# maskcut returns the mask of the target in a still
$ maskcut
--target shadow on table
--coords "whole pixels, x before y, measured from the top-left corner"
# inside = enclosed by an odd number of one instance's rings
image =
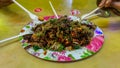
[[[109,25],[109,29],[112,31],[120,30],[120,21],[114,21],[116,22],[111,22]]]

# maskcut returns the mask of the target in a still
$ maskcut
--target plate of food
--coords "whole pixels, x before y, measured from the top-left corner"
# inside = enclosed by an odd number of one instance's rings
[[[80,60],[91,56],[98,52],[101,48],[104,42],[104,36],[102,31],[99,27],[87,20],[83,21],[79,21],[79,18],[78,18],[74,16],[60,16],[58,19],[54,16],[47,16],[43,18],[45,19],[44,20],[42,24],[39,24],[35,26],[33,26],[33,22],[31,22],[23,27],[20,33],[22,36],[20,36],[20,41],[22,42],[22,46],[27,52],[35,57],[42,59],[51,61],[64,62]],[[24,34],[26,34],[26,35],[22,35]]]

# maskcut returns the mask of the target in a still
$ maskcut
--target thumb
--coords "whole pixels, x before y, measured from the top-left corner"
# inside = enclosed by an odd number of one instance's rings
[[[120,10],[120,2],[113,2],[112,4],[112,8],[113,7],[117,9]]]

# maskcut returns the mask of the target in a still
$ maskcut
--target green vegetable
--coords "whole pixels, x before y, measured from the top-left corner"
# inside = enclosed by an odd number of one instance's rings
[[[46,48],[42,48],[44,51],[48,49]]]
[[[50,19],[50,22],[53,23],[57,21],[57,19]]]
[[[58,47],[57,51],[61,51],[64,50],[64,45],[60,44],[59,45],[59,49]]]
[[[74,45],[73,48],[75,49],[79,49],[80,47],[80,45]]]
[[[23,36],[21,36],[20,35],[19,40],[22,40],[23,38]]]
[[[28,46],[28,43],[23,43],[22,47],[23,46],[26,46],[24,47]]]
[[[36,51],[42,48],[38,47],[40,46],[35,45],[33,47],[34,51]]]

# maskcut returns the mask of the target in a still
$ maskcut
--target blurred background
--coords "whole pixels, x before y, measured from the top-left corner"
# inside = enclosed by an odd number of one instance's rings
[[[91,21],[101,28],[103,30],[105,37],[105,42],[103,47],[101,51],[97,54],[96,55],[85,60],[80,61],[72,63],[66,63],[64,64],[60,63],[56,63],[50,62],[35,58],[26,53],[22,47],[21,46],[20,42],[16,39],[0,44],[0,68],[27,68],[31,67],[36,68],[40,67],[45,68],[57,68],[55,67],[61,68],[65,68],[70,67],[68,68],[73,68],[73,66],[76,68],[82,67],[85,68],[120,68],[120,64],[119,66],[120,61],[119,56],[120,58],[120,53],[119,55],[120,49],[120,43],[119,45],[120,39],[120,16],[117,16],[112,14],[112,16],[108,18],[98,17],[91,19]],[[25,12],[15,4],[13,3],[5,7],[1,7],[0,10],[0,40],[13,36],[17,35],[21,32],[20,31],[24,26],[24,25],[28,24],[31,20],[27,14],[26,12]],[[73,15],[80,17],[80,16],[89,12],[96,8],[96,0],[51,0],[52,3],[58,15],[72,15],[71,11],[79,11],[79,13]],[[17,0],[17,1],[30,11],[38,16],[45,17],[43,16],[47,16],[54,15],[48,1],[50,0]],[[2,4],[1,2],[0,4]]]

